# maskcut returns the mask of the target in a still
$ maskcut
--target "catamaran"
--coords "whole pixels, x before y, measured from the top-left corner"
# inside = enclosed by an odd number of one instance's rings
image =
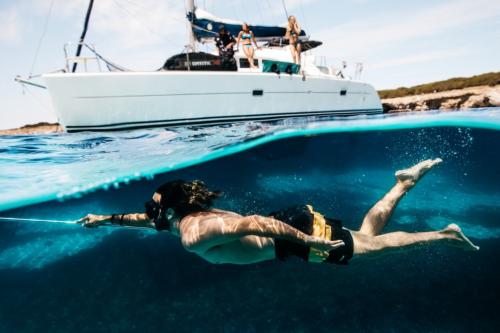
[[[254,120],[276,120],[292,117],[317,116],[346,116],[383,113],[379,95],[370,84],[348,78],[339,70],[316,65],[316,57],[309,52],[323,43],[309,39],[304,31],[299,35],[304,49],[300,65],[294,64],[283,27],[254,25],[249,26],[261,46],[255,53],[255,69],[251,67],[242,50],[236,52],[232,66],[227,66],[217,53],[197,52],[197,44],[213,42],[220,25],[235,36],[241,29],[242,22],[219,18],[195,6],[194,0],[188,0],[186,17],[190,28],[190,40],[185,52],[172,56],[159,71],[130,71],[116,65],[99,54],[95,49],[84,41],[94,1],[90,0],[88,8],[84,28],[75,56],[66,56],[66,66],[64,71],[42,75],[60,124],[69,132],[90,130],[101,131],[185,125],[202,125]],[[86,64],[91,60],[96,61],[102,70],[89,71]],[[82,48],[87,48],[94,56],[86,57],[81,55]]]

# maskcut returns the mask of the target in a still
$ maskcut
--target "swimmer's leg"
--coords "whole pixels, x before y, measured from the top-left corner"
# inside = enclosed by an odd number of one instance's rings
[[[434,166],[442,162],[440,158],[432,160],[425,160],[410,168],[403,170],[396,171],[396,176],[397,182],[389,192],[368,211],[364,218],[359,232],[371,236],[375,236],[381,233],[381,232],[386,225],[396,206],[404,195],[413,187],[422,176]]]
[[[396,250],[404,250],[413,247],[434,244],[444,244],[459,247],[468,250],[476,251],[480,248],[474,245],[463,233],[459,227],[455,224],[451,224],[444,229],[439,231],[421,232],[417,233],[395,232],[385,234],[377,236],[368,235],[357,232],[351,232],[354,243],[354,253],[359,255],[368,254],[379,254]]]

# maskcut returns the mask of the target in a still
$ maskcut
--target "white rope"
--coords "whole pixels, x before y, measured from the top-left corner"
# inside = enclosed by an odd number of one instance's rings
[[[0,221],[15,222],[31,222],[52,223],[65,224],[78,225],[82,225],[78,221],[74,220],[61,220],[43,219],[27,218],[5,217],[0,217]],[[113,227],[129,229],[143,229],[147,230],[152,231],[153,229],[146,227],[139,226],[135,226],[112,224],[100,224],[99,227]]]
[[[63,220],[59,220],[39,219],[25,218],[5,217],[0,217],[0,220],[5,221],[9,221],[28,222],[37,222],[54,223],[73,224],[77,224],[77,221]]]
[[[107,59],[97,52],[94,48],[87,44],[84,44],[85,47],[91,52],[99,59],[104,62],[110,71],[111,71],[111,67],[119,71],[133,71],[122,66],[116,64]]]
[[[52,0],[48,11],[42,32],[42,34],[39,40],[36,50],[35,54],[30,71],[29,76],[29,78],[31,78],[38,56],[42,43],[46,33],[50,17],[52,12],[54,0]]]

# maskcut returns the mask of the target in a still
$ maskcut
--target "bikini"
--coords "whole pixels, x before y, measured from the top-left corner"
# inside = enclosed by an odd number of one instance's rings
[[[247,44],[243,44],[244,46],[248,48],[252,47],[251,41],[252,35],[251,33],[243,33],[241,37],[242,40],[249,40],[249,43]]]
[[[295,30],[291,30],[290,33],[290,41],[292,46],[296,47],[300,44],[302,43],[302,42],[299,37],[299,35]],[[292,39],[293,37],[294,41],[292,43]]]

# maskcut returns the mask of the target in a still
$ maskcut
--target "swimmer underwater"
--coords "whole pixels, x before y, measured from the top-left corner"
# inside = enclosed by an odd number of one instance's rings
[[[126,226],[154,228],[159,231],[166,230],[179,237],[184,248],[210,262],[218,264],[250,264],[275,259],[284,260],[291,256],[296,256],[310,262],[319,262],[345,264],[351,259],[367,255],[382,254],[396,250],[405,250],[417,246],[443,244],[474,251],[480,250],[462,232],[458,225],[452,224],[442,230],[434,231],[410,233],[400,231],[381,234],[397,204],[406,193],[415,186],[419,179],[442,160],[436,159],[421,162],[410,168],[396,172],[396,183],[385,196],[372,207],[365,216],[358,231],[349,230],[343,227],[340,221],[328,218],[316,212],[308,205],[294,207],[264,216],[255,215],[243,216],[233,212],[212,208],[213,200],[221,196],[221,192],[210,192],[203,182],[197,180],[189,182],[179,180],[167,183],[159,187],[150,201],[146,203],[146,213],[130,214],[120,214],[108,216],[90,214],[78,221],[86,227],[96,227],[103,224],[110,223]]]

